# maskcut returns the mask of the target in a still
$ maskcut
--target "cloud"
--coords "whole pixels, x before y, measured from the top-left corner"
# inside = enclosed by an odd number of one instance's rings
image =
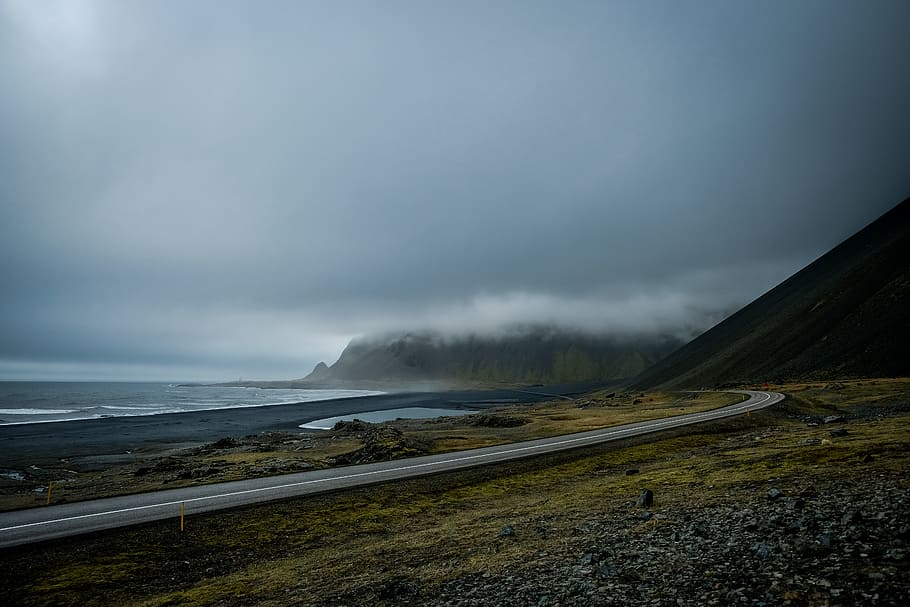
[[[834,3],[739,5],[618,2],[557,8],[547,3],[330,5],[273,4],[269,9],[241,2],[65,3],[4,2],[0,5],[0,335],[0,375],[17,376],[26,360],[35,364],[131,364],[125,376],[169,365],[189,373],[279,377],[300,375],[355,335],[424,325],[453,331],[494,330],[502,324],[546,322],[594,330],[690,332],[752,299],[908,195],[910,77],[905,65],[910,45],[899,26],[909,15],[905,2],[878,2],[873,8]]]

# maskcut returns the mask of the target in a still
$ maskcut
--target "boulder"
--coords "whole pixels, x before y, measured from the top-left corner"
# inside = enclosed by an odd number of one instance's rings
[[[753,554],[758,558],[765,559],[769,557],[771,553],[771,548],[767,542],[762,541],[754,544],[752,548]]]
[[[653,492],[649,489],[644,489],[639,496],[636,503],[637,506],[645,508],[648,508],[652,506],[654,502],[654,496]]]
[[[528,419],[506,415],[496,415],[480,414],[471,416],[470,415],[469,422],[472,426],[495,428],[508,428],[521,426],[528,423]]]
[[[353,420],[343,420],[336,422],[332,429],[334,432],[349,433],[354,433],[365,432],[375,425],[358,419]]]

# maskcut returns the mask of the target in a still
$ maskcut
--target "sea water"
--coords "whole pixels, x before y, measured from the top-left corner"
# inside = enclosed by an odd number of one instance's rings
[[[0,382],[0,425],[28,423],[53,422],[119,416],[136,416],[243,407],[255,407],[341,399],[383,394],[383,392],[364,390],[268,389],[239,387],[193,386],[158,383],[95,382]]]
[[[458,409],[442,409],[422,407],[408,407],[394,409],[364,412],[335,416],[312,421],[299,425],[301,429],[322,430],[331,430],[335,424],[341,421],[351,421],[358,420],[371,423],[375,423],[400,419],[422,419],[452,416],[463,416],[478,413],[474,410]]]

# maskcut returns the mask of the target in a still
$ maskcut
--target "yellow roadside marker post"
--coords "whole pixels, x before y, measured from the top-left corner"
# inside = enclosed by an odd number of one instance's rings
[[[180,526],[181,532],[183,532],[185,527],[185,503],[181,501],[180,518]]]
[[[52,489],[53,481],[49,481],[48,487],[47,500],[47,505],[50,505],[51,501]]]

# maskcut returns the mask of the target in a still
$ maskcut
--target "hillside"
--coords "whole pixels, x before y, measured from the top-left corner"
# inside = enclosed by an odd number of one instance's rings
[[[474,335],[450,338],[428,333],[411,334],[383,339],[352,340],[332,367],[321,362],[304,381],[325,384],[365,381],[414,381],[425,380],[519,382],[523,383],[576,381],[631,378],[680,345],[675,338],[624,340],[608,337],[539,329],[518,334],[495,337],[486,337]]]
[[[696,387],[738,383],[852,377],[910,375],[910,304],[910,203],[908,199],[798,273],[644,372],[635,381],[635,385],[653,387]]]

